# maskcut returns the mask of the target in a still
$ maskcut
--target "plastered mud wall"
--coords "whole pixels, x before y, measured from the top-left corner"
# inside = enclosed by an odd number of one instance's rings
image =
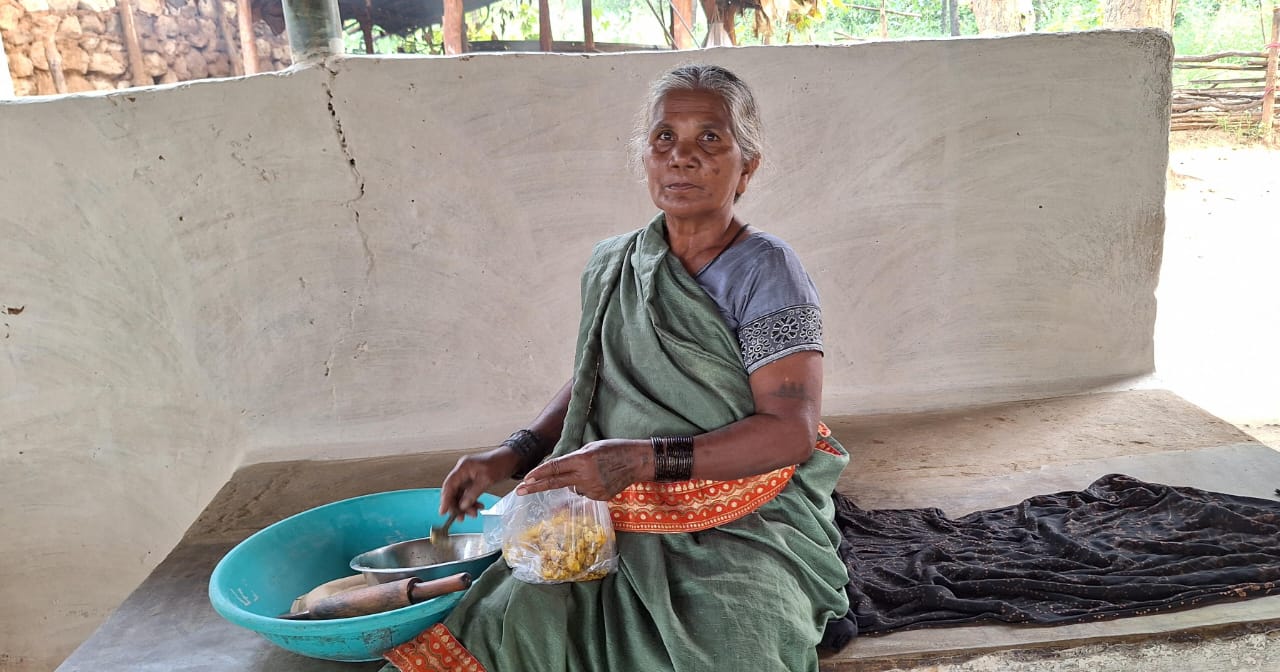
[[[695,58],[728,65],[755,87],[769,138],[764,167],[739,207],[745,219],[792,242],[824,297],[827,414],[920,409],[1078,393],[1150,372],[1167,154],[1170,43],[1161,33],[1128,32],[608,56],[488,55],[459,58],[362,58],[248,78],[0,104],[0,239],[0,589],[0,668],[48,670],[70,652],[159,561],[236,467],[251,462],[428,451],[493,444],[530,419],[570,373],[580,270],[595,240],[643,225],[653,210],[623,147],[649,80],[669,66]]]

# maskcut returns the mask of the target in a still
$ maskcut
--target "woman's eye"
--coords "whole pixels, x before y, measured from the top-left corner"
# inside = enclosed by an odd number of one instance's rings
[[[714,142],[720,138],[716,133],[709,131],[705,131],[702,137],[704,141]]]
[[[671,141],[673,138],[673,134],[669,131],[661,131],[655,135],[655,140],[667,142]]]

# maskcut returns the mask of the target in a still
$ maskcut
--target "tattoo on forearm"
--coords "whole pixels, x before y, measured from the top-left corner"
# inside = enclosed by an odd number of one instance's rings
[[[802,400],[809,401],[810,397],[804,384],[799,382],[784,382],[778,389],[773,392],[773,396],[790,399]]]
[[[620,492],[633,482],[631,476],[633,468],[632,461],[626,456],[611,452],[603,452],[595,457],[595,464],[600,480],[610,492]]]

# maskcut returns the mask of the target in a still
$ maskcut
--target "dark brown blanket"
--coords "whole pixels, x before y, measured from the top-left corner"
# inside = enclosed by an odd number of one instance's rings
[[[864,511],[836,492],[836,522],[846,540],[840,551],[850,571],[851,612],[843,629],[846,635],[880,633],[900,629],[991,620],[1013,623],[1060,624],[1149,613],[1280,592],[1280,502],[1156,484],[1113,473],[1098,480],[1084,491],[1035,496],[1016,505],[949,519],[938,509]]]

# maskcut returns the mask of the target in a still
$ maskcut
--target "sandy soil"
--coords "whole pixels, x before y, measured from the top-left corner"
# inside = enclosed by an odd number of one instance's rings
[[[1171,141],[1169,186],[1166,204],[1167,222],[1155,337],[1157,374],[1167,388],[1280,450],[1280,264],[1280,151],[1224,133],[1175,133]]]

